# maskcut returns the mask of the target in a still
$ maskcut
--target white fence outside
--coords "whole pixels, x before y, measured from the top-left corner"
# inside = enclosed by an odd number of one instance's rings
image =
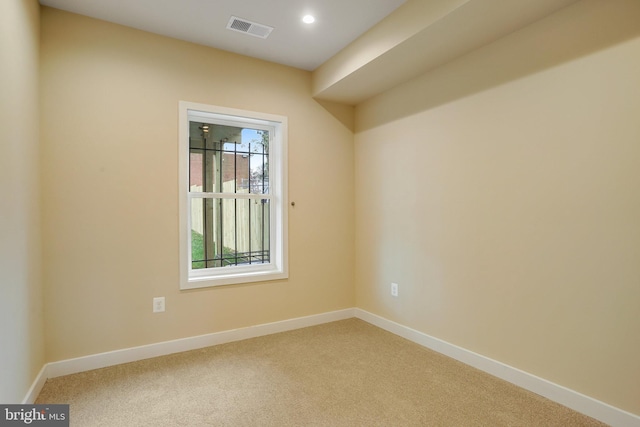
[[[271,206],[267,203],[263,204],[263,199],[224,199],[222,205],[222,236],[223,246],[239,252],[245,252],[265,250],[269,251],[269,211]],[[203,203],[193,203],[191,209],[191,224],[192,230],[200,234],[205,235]],[[213,236],[217,236],[220,225],[220,219],[218,215],[219,205],[215,202],[214,207]],[[223,192],[233,192],[235,182],[231,180],[223,183]],[[201,186],[192,186],[190,191],[201,192]],[[248,193],[248,189],[239,189],[237,193]]]

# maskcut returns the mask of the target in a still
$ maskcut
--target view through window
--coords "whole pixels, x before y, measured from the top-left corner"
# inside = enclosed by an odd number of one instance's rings
[[[245,128],[191,121],[189,140],[189,192],[195,193],[191,199],[191,257],[192,269],[211,268],[269,262],[270,250],[269,144],[269,130]]]
[[[180,264],[182,289],[288,278],[287,266],[286,151],[287,117],[214,106],[180,102]]]

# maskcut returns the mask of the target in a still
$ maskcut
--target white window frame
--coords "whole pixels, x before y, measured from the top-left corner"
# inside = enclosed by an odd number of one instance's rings
[[[179,209],[180,263],[180,290],[283,279],[288,277],[287,177],[287,140],[288,128],[287,117],[283,116],[184,101],[179,101]],[[270,198],[270,263],[198,269],[191,269],[191,199],[200,193],[189,193],[189,121],[194,118],[201,122],[215,124],[223,122],[233,126],[269,129],[271,138],[269,146],[269,195],[263,198]],[[230,198],[242,199],[248,196],[240,194],[229,194]]]

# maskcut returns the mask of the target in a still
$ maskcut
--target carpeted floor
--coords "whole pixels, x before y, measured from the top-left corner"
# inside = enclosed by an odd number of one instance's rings
[[[79,427],[105,426],[114,427],[145,426],[484,426],[604,426],[600,422],[356,319],[351,319],[313,327],[55,378],[47,381],[36,403],[70,403],[71,425]]]

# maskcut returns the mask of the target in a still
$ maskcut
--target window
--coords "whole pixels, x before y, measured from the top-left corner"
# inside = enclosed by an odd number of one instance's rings
[[[287,264],[286,165],[287,117],[180,101],[180,141],[179,166],[181,289],[280,279],[288,277]]]

